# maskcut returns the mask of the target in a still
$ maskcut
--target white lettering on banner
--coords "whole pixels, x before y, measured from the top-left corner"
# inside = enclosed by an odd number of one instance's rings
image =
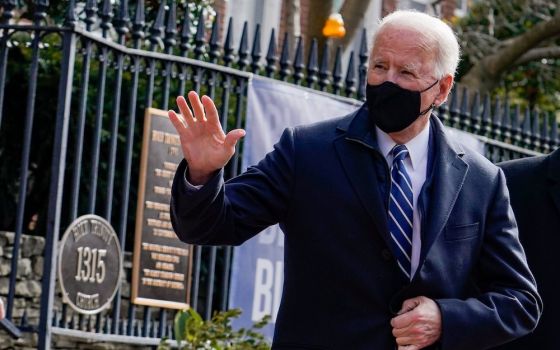
[[[256,269],[252,313],[252,321],[257,321],[266,315],[271,315],[275,320],[277,314],[281,298],[283,279],[283,269],[284,265],[283,261],[277,261],[275,266],[271,260],[258,258],[256,262]]]
[[[273,244],[276,241],[277,246],[283,248],[284,246],[284,235],[278,224],[265,230],[260,233],[257,237],[260,244],[269,245]]]

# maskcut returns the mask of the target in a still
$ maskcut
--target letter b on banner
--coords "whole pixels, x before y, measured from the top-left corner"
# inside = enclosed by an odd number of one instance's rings
[[[266,315],[271,315],[275,319],[277,314],[280,302],[281,296],[283,277],[283,269],[284,263],[281,261],[277,261],[275,265],[269,259],[258,258],[256,262],[256,268],[253,303],[251,317],[252,321],[257,321]]]

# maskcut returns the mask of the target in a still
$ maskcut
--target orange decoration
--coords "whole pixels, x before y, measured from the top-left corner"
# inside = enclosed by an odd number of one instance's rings
[[[328,37],[341,38],[345,36],[346,32],[342,16],[338,12],[330,15],[325,24],[322,30],[323,36]]]

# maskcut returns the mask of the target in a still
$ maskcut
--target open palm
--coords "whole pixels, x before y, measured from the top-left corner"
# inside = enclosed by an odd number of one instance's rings
[[[199,97],[196,92],[190,91],[187,96],[192,107],[192,112],[183,96],[177,97],[177,104],[179,108],[180,115],[170,109],[168,113],[169,117],[180,137],[181,145],[184,157],[187,161],[189,181],[193,184],[197,185],[206,183],[215,171],[225,166],[234,153],[237,141],[245,135],[245,131],[241,129],[232,130],[226,135],[223,131],[219,121],[218,113],[214,103],[208,96]]]

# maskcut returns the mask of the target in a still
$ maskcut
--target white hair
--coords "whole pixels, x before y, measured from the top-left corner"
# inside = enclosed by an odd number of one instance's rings
[[[454,76],[459,62],[460,51],[458,41],[452,29],[444,22],[437,18],[421,12],[406,10],[398,10],[388,15],[382,19],[373,39],[373,46],[375,47],[377,36],[388,28],[404,28],[418,33],[424,40],[420,39],[419,45],[429,50],[435,50],[434,74],[439,78],[449,74]]]

